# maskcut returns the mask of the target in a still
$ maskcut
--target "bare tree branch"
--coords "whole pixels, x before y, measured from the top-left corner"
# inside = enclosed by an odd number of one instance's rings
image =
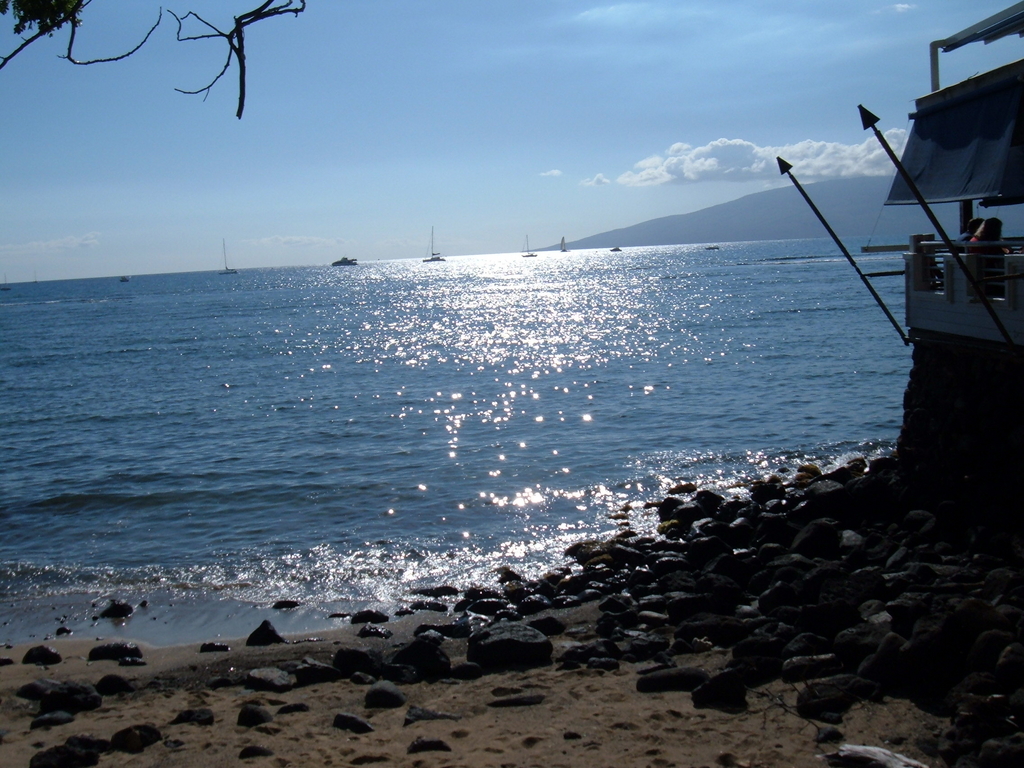
[[[61,57],[76,65],[89,65],[99,63],[115,62],[128,58],[144,46],[152,34],[160,24],[162,20],[162,8],[160,8],[157,20],[147,33],[140,43],[130,50],[125,53],[112,57],[95,59],[83,61],[77,60],[73,55],[73,48],[76,37],[77,25],[72,25],[69,37],[67,51],[66,55]]]
[[[241,118],[244,110],[246,91],[245,29],[253,24],[266,19],[287,14],[297,16],[306,9],[306,0],[267,0],[260,5],[247,13],[234,17],[234,26],[228,31],[221,30],[205,19],[191,11],[181,17],[169,11],[178,22],[177,41],[190,41],[221,38],[228,44],[228,54],[225,64],[221,70],[206,86],[192,91],[180,89],[175,89],[179,92],[191,95],[204,94],[204,100],[208,95],[213,87],[227,71],[233,58],[239,66],[238,104],[236,117]],[[191,17],[211,31],[200,34],[183,34],[183,23]]]
[[[192,10],[181,16],[169,11],[178,23],[176,38],[181,42],[211,39],[222,39],[227,43],[228,49],[224,65],[220,71],[207,85],[196,90],[174,89],[182,93],[191,95],[204,94],[204,100],[213,87],[228,70],[233,60],[237,62],[239,70],[237,118],[241,118],[244,110],[246,91],[245,29],[251,25],[269,18],[290,14],[296,17],[306,9],[306,0],[264,0],[255,8],[234,18],[234,27],[224,32]],[[66,54],[60,57],[76,65],[87,65],[120,61],[131,56],[144,46],[162,21],[163,8],[160,9],[157,21],[134,48],[120,55],[88,60],[78,60],[74,55],[77,27],[81,24],[80,14],[93,0],[75,0],[67,11],[58,15],[53,12],[27,19],[19,19],[15,26],[16,34],[36,26],[36,31],[11,52],[0,57],[0,69],[7,65],[12,59],[41,37],[50,36],[70,24]],[[190,17],[210,31],[199,34],[183,34],[183,25]],[[0,3],[5,11],[8,5]]]

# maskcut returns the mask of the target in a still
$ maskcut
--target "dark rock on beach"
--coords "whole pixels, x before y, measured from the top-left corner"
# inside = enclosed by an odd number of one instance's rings
[[[470,636],[467,653],[467,660],[479,664],[483,667],[507,667],[521,665],[549,664],[553,648],[551,641],[541,632],[531,627],[517,623],[502,622],[496,625],[475,632]]]
[[[261,745],[249,745],[241,749],[238,756],[242,760],[260,757],[269,757],[274,755],[274,752],[270,749]]]
[[[89,661],[109,660],[118,661],[127,658],[133,658],[140,659],[144,656],[142,652],[136,644],[128,642],[114,642],[93,647],[90,651],[88,657]]]
[[[406,696],[394,683],[385,680],[372,684],[364,696],[364,703],[367,708],[396,708],[406,704]]]
[[[122,619],[130,617],[134,612],[134,608],[126,602],[118,600],[111,600],[109,604],[99,615],[101,618]]]
[[[407,750],[407,754],[411,754],[430,751],[441,751],[450,752],[451,748],[447,743],[440,739],[421,737],[417,737],[410,745]]]
[[[41,697],[39,707],[40,713],[59,711],[69,712],[73,714],[98,709],[102,704],[102,698],[92,685],[69,682],[61,682],[60,684],[46,691]]]
[[[128,727],[117,732],[111,738],[111,749],[118,751],[132,753],[141,753],[149,746],[161,740],[162,736],[159,730],[149,725],[141,724]]]
[[[252,647],[267,646],[275,644],[283,644],[287,642],[276,630],[269,620],[265,620],[247,637],[246,646]]]
[[[359,734],[369,733],[374,731],[373,726],[366,720],[356,715],[348,713],[338,713],[335,717],[333,723],[333,727]]]
[[[248,703],[242,706],[237,717],[237,725],[248,728],[250,728],[273,721],[273,715],[266,709],[256,704]]]
[[[27,664],[48,665],[57,664],[62,661],[62,657],[60,653],[50,646],[36,646],[29,649],[24,656],[22,660],[22,664]]]

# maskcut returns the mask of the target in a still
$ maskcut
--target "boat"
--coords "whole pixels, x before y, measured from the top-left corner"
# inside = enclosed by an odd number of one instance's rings
[[[561,239],[560,247],[560,251],[563,252],[568,252],[564,236]]]
[[[7,276],[5,272],[4,277],[4,281],[2,286],[0,286],[0,291],[10,291],[11,289],[8,284],[7,281]]]
[[[705,250],[719,250],[720,246],[712,244],[713,245],[709,245],[705,246]]]
[[[357,259],[347,257],[343,257],[336,261],[332,262],[331,266],[354,266],[358,264]]]
[[[124,275],[119,278],[119,282],[125,283],[130,282],[130,277],[125,275]]]
[[[223,251],[224,269],[218,273],[224,275],[229,275],[238,274],[238,270],[229,267],[227,262],[226,251],[226,241],[222,240],[222,249]]]
[[[528,235],[527,235],[522,255],[524,258],[537,257],[537,254],[530,251],[529,246]]]
[[[617,246],[610,249],[610,252],[621,252],[622,249],[619,247]]]
[[[433,252],[434,242],[434,229],[432,226],[431,232],[430,247],[428,251],[428,257],[421,260],[424,262],[441,262],[446,260],[437,252]]]

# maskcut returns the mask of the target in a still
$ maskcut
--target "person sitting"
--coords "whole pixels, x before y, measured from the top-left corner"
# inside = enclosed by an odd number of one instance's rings
[[[996,242],[1002,240],[1002,221],[997,218],[990,218],[985,220],[974,236],[970,240],[971,243],[985,242]],[[1003,255],[1009,252],[1007,248],[995,245],[987,246],[972,246],[969,250],[970,253],[978,255]]]
[[[970,219],[965,230],[965,231],[960,234],[958,240],[965,242],[970,241],[977,233],[981,226],[984,222],[984,218],[977,217]]]

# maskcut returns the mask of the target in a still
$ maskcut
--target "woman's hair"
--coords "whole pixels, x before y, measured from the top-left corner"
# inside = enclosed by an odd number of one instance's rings
[[[1003,222],[998,218],[990,218],[985,220],[979,230],[977,231],[976,236],[979,240],[994,241],[1002,240],[1002,230]]]

